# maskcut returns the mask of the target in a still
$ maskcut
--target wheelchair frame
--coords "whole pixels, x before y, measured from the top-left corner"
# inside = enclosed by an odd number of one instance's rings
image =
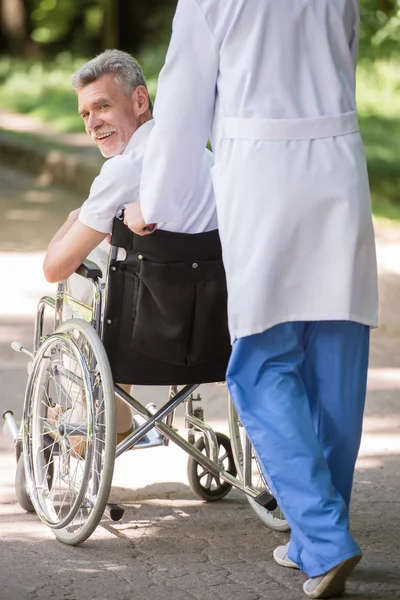
[[[115,459],[127,450],[166,445],[171,441],[184,451],[218,481],[226,482],[229,487],[223,496],[233,487],[244,492],[258,515],[269,527],[280,530],[287,530],[288,526],[283,517],[274,524],[271,514],[277,507],[275,499],[267,489],[261,491],[252,486],[252,461],[254,454],[250,441],[244,432],[242,446],[236,439],[233,445],[233,455],[239,477],[233,475],[225,470],[218,460],[219,443],[215,431],[200,417],[203,411],[194,408],[193,403],[198,399],[193,397],[193,393],[201,384],[186,385],[179,389],[176,385],[170,386],[170,396],[167,402],[157,411],[154,405],[144,406],[113,381],[114,392],[134,410],[135,430],[115,447]],[[76,273],[90,280],[93,286],[93,306],[89,307],[66,293],[64,282],[58,285],[56,299],[46,296],[39,300],[35,324],[33,353],[13,341],[13,349],[24,353],[34,359],[41,345],[55,334],[63,321],[63,303],[71,304],[84,312],[85,318],[96,332],[101,340],[103,324],[103,294],[99,280],[101,273],[97,266],[86,260],[78,269]],[[26,417],[18,431],[11,412],[7,411],[4,416],[14,434],[16,445],[17,461],[21,458],[23,434],[27,431]],[[185,423],[190,432],[187,441],[173,427],[176,408],[183,402],[186,406]],[[48,335],[43,335],[45,310],[49,307],[55,310],[54,331]],[[114,521],[122,518],[124,511],[119,505],[106,503],[101,510]],[[29,485],[25,497],[21,489],[16,492],[21,505],[27,510],[29,506]],[[204,436],[204,446],[207,450],[208,457],[194,445],[195,437],[198,433]],[[232,433],[232,420],[237,419],[234,409],[230,406],[229,416],[230,428]],[[111,257],[115,258],[118,249],[112,247]],[[76,542],[72,539],[66,543],[80,543],[89,537],[90,533],[87,537]],[[44,517],[38,513],[44,522],[49,525]],[[25,406],[30,399],[26,395]],[[24,449],[29,448],[25,440]],[[107,277],[105,296],[107,298]],[[19,485],[24,485],[21,479]],[[100,515],[96,525],[100,522]]]

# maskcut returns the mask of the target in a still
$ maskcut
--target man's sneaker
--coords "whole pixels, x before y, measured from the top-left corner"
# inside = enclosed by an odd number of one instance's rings
[[[298,565],[288,557],[288,550],[289,544],[285,544],[287,545],[279,546],[274,550],[273,555],[274,560],[281,566],[295,569],[299,569]]]
[[[351,571],[358,563],[361,559],[361,554],[347,559],[323,575],[311,578],[306,581],[303,586],[303,590],[307,597],[315,599],[336,597],[344,593],[346,580]]]

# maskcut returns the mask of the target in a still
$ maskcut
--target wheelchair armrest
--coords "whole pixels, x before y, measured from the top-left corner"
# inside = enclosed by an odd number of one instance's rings
[[[97,264],[87,259],[85,259],[81,265],[77,269],[75,273],[85,278],[89,279],[102,278],[102,272]]]

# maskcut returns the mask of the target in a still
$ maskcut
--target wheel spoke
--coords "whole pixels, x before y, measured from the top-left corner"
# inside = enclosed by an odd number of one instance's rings
[[[213,475],[210,473],[208,473],[206,482],[204,486],[207,490],[210,490],[211,488],[212,483],[213,479]]]
[[[223,463],[229,456],[228,452],[226,452],[218,459],[220,463]]]

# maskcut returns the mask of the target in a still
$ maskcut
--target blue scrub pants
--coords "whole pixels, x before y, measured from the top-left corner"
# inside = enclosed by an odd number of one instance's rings
[[[279,503],[291,528],[291,536],[288,555],[310,578],[323,574],[347,558],[360,553],[360,548],[349,532],[349,517],[348,512],[355,464],[360,444],[365,399],[369,349],[369,327],[350,321],[320,321],[316,322],[291,322],[280,324],[256,335],[238,339],[234,343],[227,374],[229,390],[237,411],[260,461],[269,486]]]

